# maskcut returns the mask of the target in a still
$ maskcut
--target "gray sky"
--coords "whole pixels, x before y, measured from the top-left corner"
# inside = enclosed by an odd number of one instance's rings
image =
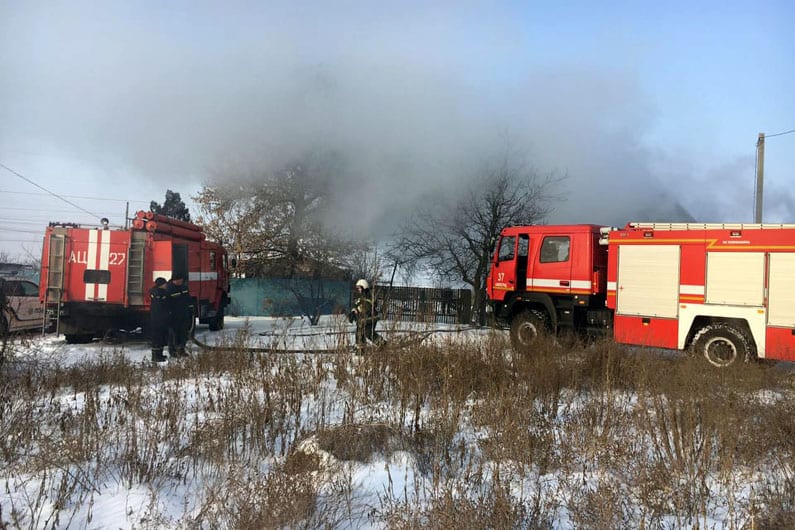
[[[0,163],[97,215],[122,225],[127,201],[132,211],[147,208],[150,200],[161,202],[168,187],[187,199],[218,175],[277,167],[295,155],[316,148],[343,152],[349,169],[337,184],[341,195],[359,199],[365,220],[383,229],[429,191],[463,186],[478,161],[499,151],[506,135],[540,173],[568,174],[564,196],[550,222],[620,224],[632,220],[658,220],[680,204],[698,221],[752,221],[756,134],[795,130],[795,107],[792,96],[795,9],[790,2],[667,2],[546,3],[538,2],[402,2],[394,4],[355,2],[31,2],[0,3]],[[0,169],[0,207],[4,209],[0,253],[36,252],[47,220],[92,222],[88,213],[48,197],[24,179]],[[765,222],[795,222],[789,170],[795,163],[794,133],[768,140]]]

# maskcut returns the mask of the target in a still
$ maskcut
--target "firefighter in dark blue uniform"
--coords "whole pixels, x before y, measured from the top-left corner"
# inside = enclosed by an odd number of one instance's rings
[[[155,285],[149,290],[150,304],[150,322],[151,356],[153,363],[162,363],[168,361],[163,354],[163,349],[168,341],[170,321],[170,306],[167,285],[165,278],[160,277],[155,280]]]
[[[176,272],[168,283],[168,294],[171,316],[170,320],[171,336],[169,343],[169,355],[172,357],[188,357],[186,350],[186,345],[194,320],[194,312],[193,299],[190,294],[187,286],[184,281],[184,275]]]

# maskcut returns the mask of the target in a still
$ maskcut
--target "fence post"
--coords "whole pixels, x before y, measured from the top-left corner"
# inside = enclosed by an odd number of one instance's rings
[[[458,306],[459,324],[470,324],[471,322],[472,314],[471,291],[468,289],[459,289],[460,296]]]

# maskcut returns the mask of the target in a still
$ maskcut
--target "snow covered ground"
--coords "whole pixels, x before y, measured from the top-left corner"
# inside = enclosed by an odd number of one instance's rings
[[[93,529],[192,528],[197,514],[202,508],[195,496],[203,488],[195,482],[165,479],[156,483],[129,484],[109,473],[101,484],[86,480],[82,486],[92,490],[86,495],[77,495],[71,506],[57,506],[56,501],[58,484],[50,480],[62,472],[57,467],[50,472],[30,473],[5,464],[1,478],[5,491],[0,497],[0,523],[27,528],[89,528]],[[253,348],[334,349],[353,343],[355,327],[342,317],[323,317],[318,326],[312,326],[302,318],[227,317],[224,331],[210,332],[206,326],[198,326],[195,335],[200,342],[213,346],[244,343]],[[338,524],[339,528],[382,528],[369,522],[368,514],[385,491],[400,492],[414,487],[416,463],[411,455],[398,451],[365,463],[339,462],[331,455],[319,449],[316,438],[308,437],[301,442],[298,450],[319,455],[326,471],[342,477],[353,491],[350,496],[356,507],[349,507],[345,522]],[[12,366],[36,366],[42,370],[109,362],[122,358],[146,370],[151,370],[150,347],[143,338],[132,334],[117,342],[111,343],[96,340],[89,344],[67,344],[62,336],[29,334],[22,341],[12,344],[13,356]],[[421,332],[427,341],[448,340],[452,334],[460,340],[478,340],[489,331],[462,329],[452,326],[429,327],[415,324],[399,327],[381,323],[378,328],[387,338],[397,340]],[[72,391],[68,381],[64,381],[63,394],[50,397],[58,403],[58,414],[79,415],[90,401],[85,394]],[[220,374],[217,381],[182,379],[180,394],[198,400],[207,386],[228,384]],[[99,393],[101,399],[111,401],[118,398],[119,389],[109,385]],[[152,372],[151,383],[154,390],[169,383],[159,376],[162,366]],[[194,358],[199,348],[195,343],[188,346]],[[193,361],[169,360],[174,365]],[[23,454],[41,448],[22,448]],[[9,443],[15,434],[6,432]],[[331,477],[327,484],[340,483]],[[201,403],[194,403],[200,415]],[[437,333],[428,333],[428,329],[439,329]],[[168,465],[181,465],[172,461]]]
[[[355,326],[342,316],[323,316],[317,326],[313,326],[304,318],[246,317],[226,317],[224,331],[212,332],[204,325],[198,325],[194,336],[199,342],[211,346],[236,343],[243,336],[247,346],[255,348],[268,348],[294,350],[311,349],[333,349],[354,343]],[[96,339],[90,344],[67,344],[61,336],[51,334],[41,337],[34,333],[28,334],[24,347],[17,347],[17,360],[34,360],[39,363],[55,365],[63,367],[94,361],[108,355],[121,356],[132,362],[149,363],[151,350],[145,339],[134,332],[121,337],[118,341],[109,342]],[[485,329],[473,329],[464,326],[410,323],[400,325],[382,321],[378,326],[379,332],[387,339],[401,341],[420,334],[428,341],[443,340],[455,336],[459,340],[472,340],[490,333]],[[196,352],[200,347],[189,342],[189,348]]]
[[[365,356],[350,351],[354,328],[341,317],[325,317],[318,326],[310,326],[304,319],[230,318],[221,333],[199,326],[195,336],[202,344],[347,352],[345,364],[321,361],[301,353],[273,357],[243,383],[222,371],[198,371],[198,346],[192,345],[194,358],[159,368],[151,367],[149,345],[138,336],[116,343],[66,344],[62,337],[32,335],[12,345],[14,356],[10,366],[21,373],[32,366],[43,371],[126,360],[144,376],[134,390],[125,381],[102,384],[94,391],[82,391],[69,381],[31,405],[5,397],[1,446],[7,460],[1,467],[0,526],[35,528],[146,529],[211,527],[235,527],[390,528],[384,511],[402,505],[429,506],[445,497],[476,510],[452,525],[426,520],[436,528],[483,528],[477,510],[497,510],[496,490],[485,486],[502,478],[512,499],[518,499],[526,521],[533,521],[533,508],[541,514],[530,527],[565,529],[581,527],[590,515],[615,522],[617,528],[652,519],[659,528],[747,528],[764,504],[759,488],[778,484],[772,475],[780,474],[784,498],[792,485],[791,448],[762,459],[759,465],[736,464],[721,474],[700,468],[716,465],[703,447],[715,442],[687,429],[687,408],[674,413],[671,434],[650,422],[649,433],[632,435],[620,429],[641,411],[652,408],[651,420],[667,413],[668,398],[646,397],[611,387],[603,393],[568,395],[564,388],[551,403],[540,403],[542,414],[516,408],[517,425],[490,426],[475,391],[465,408],[451,413],[459,431],[452,437],[452,464],[423,460],[421,451],[408,450],[404,433],[392,426],[411,426],[413,411],[395,410],[393,403],[368,396],[374,388],[365,386],[357,397],[355,383],[344,388],[340,377],[362,377]],[[378,328],[392,342],[421,335],[428,344],[484,344],[502,331],[416,325],[395,326],[383,321]],[[293,409],[295,424],[273,439],[262,433],[276,431],[272,424],[252,427],[239,410],[225,411],[250,398],[254,408],[271,399]],[[259,511],[273,511],[280,501],[296,503],[304,490],[290,482],[297,476],[308,459],[314,517],[294,520],[283,514],[263,519]],[[321,436],[331,426],[356,430],[353,437],[339,431],[340,440],[377,439],[382,449],[362,457],[340,458],[358,448],[337,446],[335,454]],[[685,473],[671,482],[682,489],[648,495],[642,479],[649,472],[645,455],[665,473]],[[538,449],[535,443],[554,444],[557,459],[571,448],[571,464],[523,464],[523,451]],[[18,444],[25,436],[6,427],[26,413],[39,432],[35,444]],[[270,392],[269,377],[287,379],[301,387],[291,401]],[[749,395],[763,404],[791,404],[791,396],[776,389]],[[588,466],[625,457],[641,468],[609,471]],[[415,411],[426,422],[445,422],[445,411],[425,405]],[[674,513],[682,498],[707,499],[695,508],[696,517]],[[512,429],[533,434],[526,449],[498,445],[518,440],[507,435]],[[241,429],[233,435],[263,440],[224,442],[223,427],[231,420]],[[75,452],[88,458],[68,465],[54,454]],[[95,424],[73,426],[91,408]],[[662,512],[649,516],[647,502],[652,496]],[[214,443],[226,448],[212,464]],[[245,526],[239,521],[246,508],[253,512]],[[96,447],[73,447],[87,439]],[[595,505],[611,513],[589,513]],[[532,425],[538,419],[549,418],[549,424]],[[670,446],[672,454],[652,454]],[[196,446],[203,444],[203,452],[196,458]],[[469,454],[456,462],[454,453]],[[125,433],[113,441],[113,430]]]

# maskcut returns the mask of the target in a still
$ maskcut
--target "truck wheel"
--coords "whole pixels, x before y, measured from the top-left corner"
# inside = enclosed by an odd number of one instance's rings
[[[715,323],[702,328],[695,336],[693,340],[693,351],[697,354],[703,355],[711,365],[721,368],[728,367],[739,361],[748,361],[751,352],[750,341],[743,332],[733,325],[725,323]]]
[[[221,308],[216,316],[212,318],[208,321],[208,326],[210,331],[221,331],[224,327],[224,310],[225,309]]]
[[[83,344],[91,342],[93,338],[93,334],[65,334],[64,336],[67,343],[70,344]]]
[[[525,311],[518,314],[511,322],[510,335],[512,345],[515,350],[521,353],[530,353],[532,349],[539,337],[547,333],[546,319],[542,312],[536,311]]]

